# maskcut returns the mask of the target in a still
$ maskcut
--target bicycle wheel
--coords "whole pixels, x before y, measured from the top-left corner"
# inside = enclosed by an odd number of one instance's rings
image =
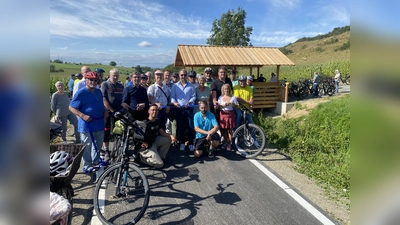
[[[235,132],[233,133],[232,140],[234,147],[238,154],[246,158],[253,158],[260,154],[264,149],[266,142],[265,134],[261,128],[254,124],[248,124],[247,126],[244,124],[237,128]]]
[[[327,89],[327,93],[330,97],[331,96],[334,94],[334,89],[332,87],[328,87]]]
[[[114,137],[113,136],[114,141],[112,143],[112,148],[110,148],[110,164],[113,164],[122,160],[119,159],[122,157],[121,146],[122,148],[122,137],[118,135],[113,135]]]
[[[121,167],[121,163],[118,163],[111,166],[104,171],[100,177],[96,185],[94,195],[94,206],[96,214],[100,221],[104,224],[136,224],[143,216],[148,206],[150,194],[149,191],[149,185],[146,177],[142,171],[135,165],[131,163],[125,164]]]

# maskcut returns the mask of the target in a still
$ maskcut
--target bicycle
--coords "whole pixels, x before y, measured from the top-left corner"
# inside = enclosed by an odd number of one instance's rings
[[[246,116],[250,111],[249,109],[242,104],[239,103],[239,106],[242,111],[241,121],[241,125],[236,129],[232,136],[233,147],[236,151],[236,153],[243,157],[250,159],[250,158],[254,158],[260,154],[263,151],[266,144],[266,140],[264,131],[260,127],[255,124],[250,124]]]
[[[114,116],[120,119],[124,126],[124,130],[120,138],[121,142],[115,146],[120,148],[116,151],[120,154],[113,155],[115,162],[110,165],[100,176],[96,184],[94,194],[94,208],[97,216],[102,223],[107,224],[135,224],[142,218],[148,206],[150,196],[148,180],[142,171],[135,162],[131,161],[136,159],[138,151],[135,148],[135,137],[131,135],[134,130],[138,128],[137,123],[128,117],[129,112],[122,113],[118,111]]]
[[[343,79],[342,80],[342,76],[340,76],[341,82],[344,84],[350,85],[350,75],[348,74],[347,73]]]

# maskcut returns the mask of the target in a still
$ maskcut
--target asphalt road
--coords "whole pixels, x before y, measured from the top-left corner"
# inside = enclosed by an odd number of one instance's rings
[[[295,189],[285,182],[279,185],[266,175],[264,171],[260,170],[255,164],[261,165],[261,169],[268,169],[263,163],[259,164],[257,160],[247,160],[237,156],[234,152],[218,151],[215,158],[211,159],[207,157],[197,159],[188,151],[182,152],[171,147],[165,167],[161,169],[152,169],[144,165],[140,166],[147,176],[150,185],[151,193],[149,206],[144,216],[137,224],[275,224],[302,224],[339,224],[311,202],[297,194]],[[92,221],[93,213],[93,184],[94,176],[83,174],[80,170],[73,179],[73,186],[75,191],[73,217],[72,224],[96,224]],[[308,207],[304,207],[304,202],[309,203]],[[311,207],[315,212],[306,209]],[[296,201],[294,196],[301,199]],[[302,206],[299,202],[303,202]]]

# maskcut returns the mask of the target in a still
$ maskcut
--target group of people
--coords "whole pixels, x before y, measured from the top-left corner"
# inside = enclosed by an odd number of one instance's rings
[[[164,165],[164,160],[172,143],[179,142],[179,150],[183,151],[187,148],[197,157],[207,154],[210,158],[214,156],[214,150],[219,147],[228,151],[232,150],[232,133],[240,125],[241,111],[238,107],[240,102],[252,111],[253,103],[253,91],[250,86],[252,79],[242,75],[236,79],[236,70],[230,70],[230,79],[227,75],[228,69],[222,65],[218,70],[217,76],[212,76],[213,70],[209,68],[204,69],[204,75],[182,69],[177,73],[158,70],[154,71],[154,83],[150,80],[153,74],[149,72],[143,76],[134,71],[130,76],[130,84],[123,85],[119,80],[119,72],[117,68],[111,69],[107,80],[103,80],[104,70],[98,68],[93,71],[84,65],[81,69],[82,78],[73,84],[73,96],[71,100],[64,96],[64,84],[60,82],[55,83],[58,91],[52,95],[52,109],[61,120],[63,125],[62,141],[66,143],[65,134],[67,119],[74,125],[76,142],[86,145],[82,159],[84,165],[83,169],[86,173],[95,171],[100,161],[100,151],[106,160],[109,151],[109,139],[111,130],[115,123],[114,113],[127,108],[134,118],[142,121],[146,121],[148,129],[152,128],[155,132],[148,136],[141,144],[140,158],[142,162],[154,167],[159,168]],[[252,123],[251,114],[247,114],[248,120]],[[219,132],[223,138],[222,144]]]

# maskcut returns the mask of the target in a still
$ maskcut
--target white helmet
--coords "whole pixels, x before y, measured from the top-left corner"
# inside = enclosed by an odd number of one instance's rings
[[[68,153],[64,151],[56,151],[50,155],[50,176],[54,176],[58,174],[66,171],[69,166],[73,161],[73,157]]]

